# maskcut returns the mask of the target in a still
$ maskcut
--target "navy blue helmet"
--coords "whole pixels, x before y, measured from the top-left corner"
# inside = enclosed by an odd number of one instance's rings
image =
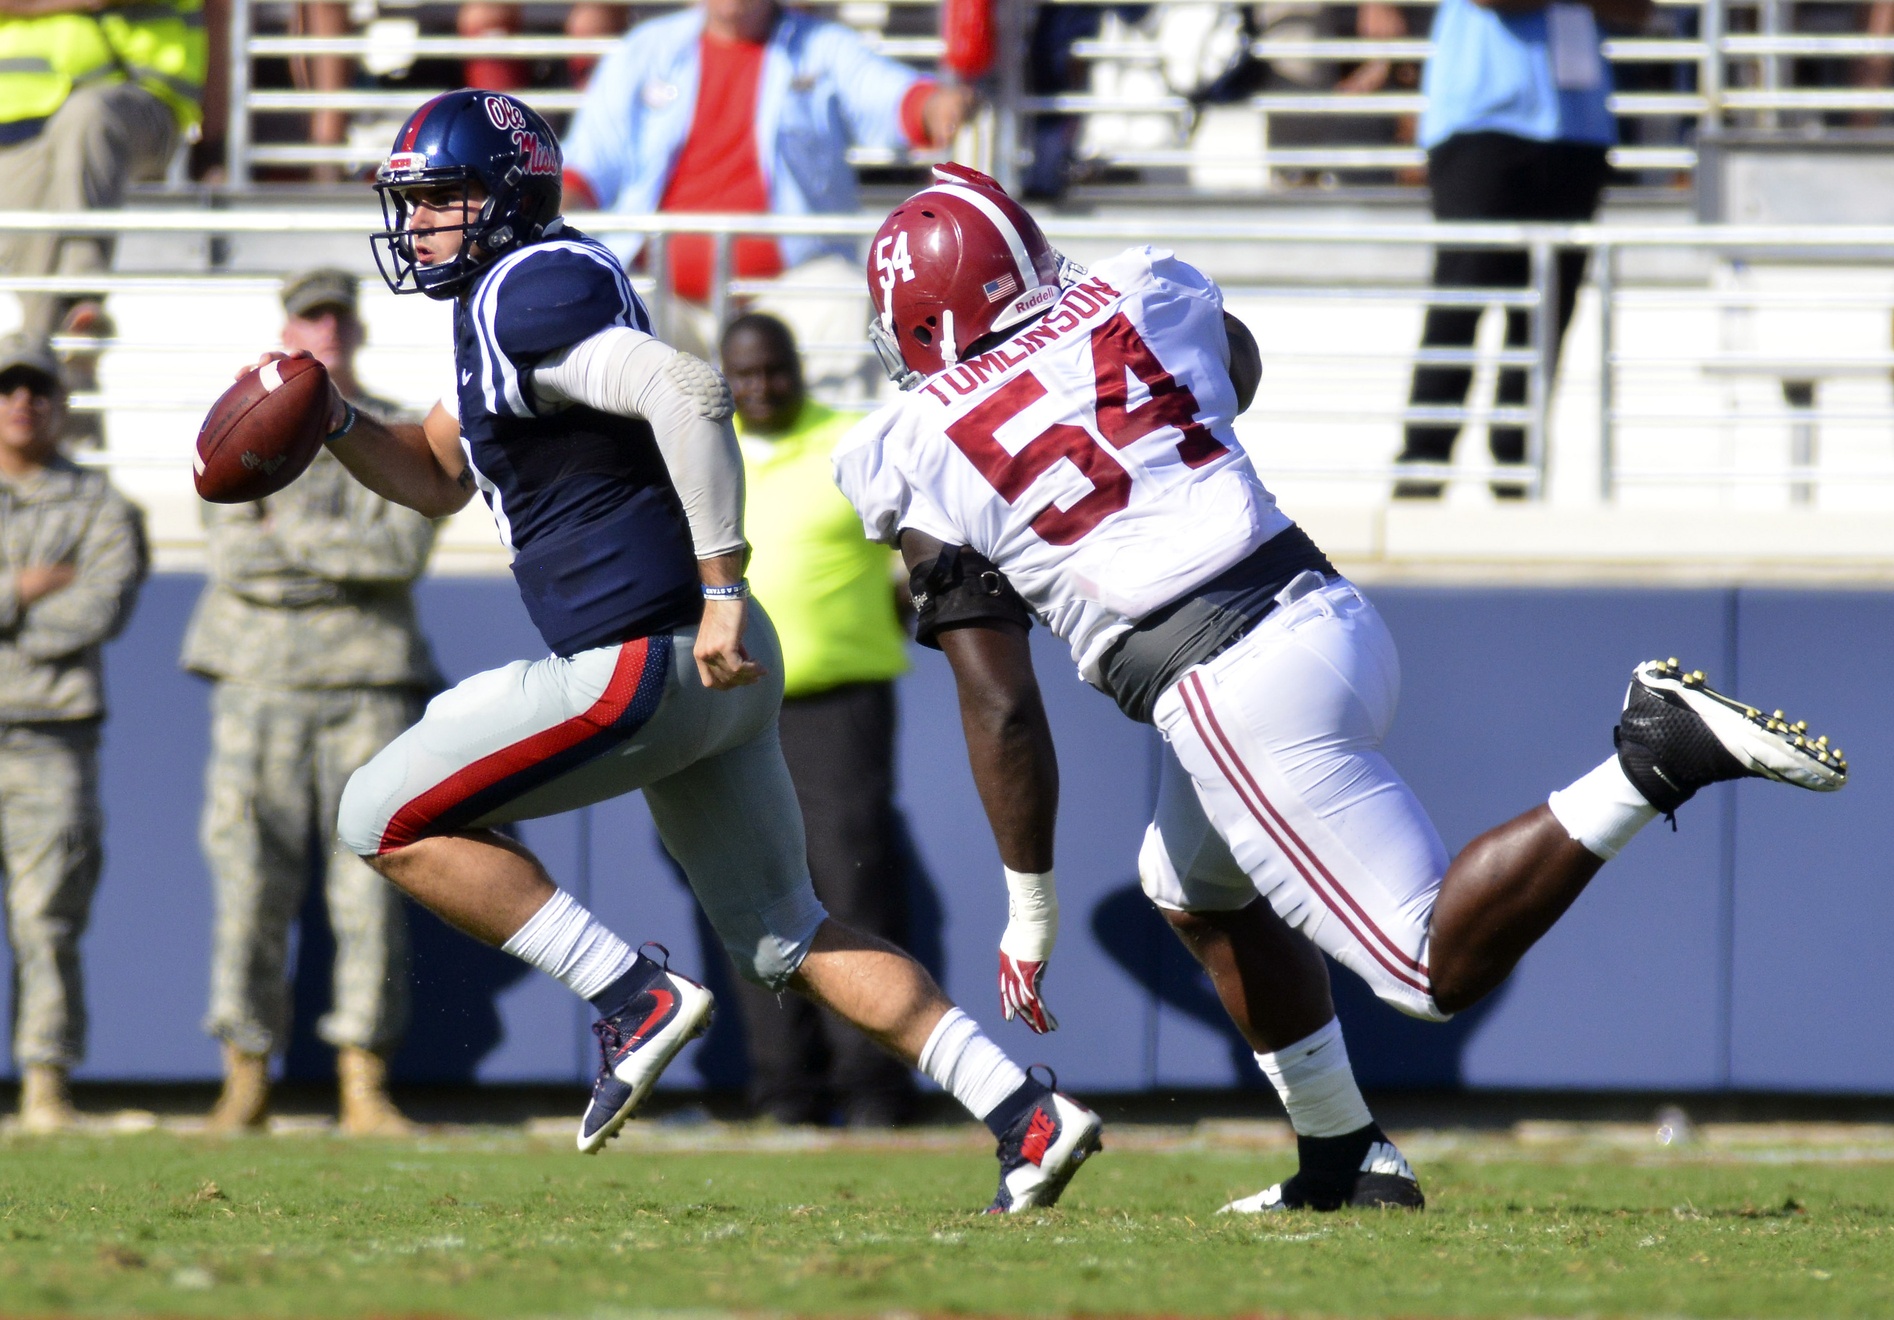
[[[395,293],[421,292],[438,299],[452,297],[472,282],[482,268],[516,247],[536,241],[561,210],[562,156],[553,130],[539,114],[512,95],[467,88],[437,96],[416,110],[400,131],[374,185],[383,205],[384,231],[370,238],[382,277]],[[416,193],[422,193],[433,207],[457,211],[456,188],[466,222],[411,229]],[[416,254],[415,239],[456,231],[462,235],[459,250],[453,258],[427,265]]]

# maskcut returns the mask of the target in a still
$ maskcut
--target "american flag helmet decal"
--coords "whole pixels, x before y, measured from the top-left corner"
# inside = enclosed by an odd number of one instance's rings
[[[983,284],[983,292],[989,302],[999,302],[1011,296],[1019,290],[1018,279],[1010,273]]]

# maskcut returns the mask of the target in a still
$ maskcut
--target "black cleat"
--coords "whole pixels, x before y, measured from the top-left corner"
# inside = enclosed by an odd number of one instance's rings
[[[1840,751],[1829,746],[1827,737],[1808,737],[1806,722],[1788,723],[1780,709],[1767,716],[1708,687],[1702,671],[1684,672],[1675,658],[1638,665],[1629,685],[1620,724],[1614,732],[1620,763],[1627,777],[1652,806],[1668,816],[1706,785],[1744,777],[1767,778],[1817,791],[1835,791],[1847,782],[1847,761]]]
[[[1425,1197],[1404,1156],[1375,1124],[1358,1134],[1326,1139],[1298,1138],[1302,1167],[1293,1177],[1250,1197],[1231,1202],[1220,1209],[1219,1213],[1257,1214],[1294,1210],[1335,1211],[1344,1208],[1425,1209]],[[1330,1170],[1321,1167],[1345,1142],[1360,1150],[1365,1138],[1366,1150],[1358,1160]]]

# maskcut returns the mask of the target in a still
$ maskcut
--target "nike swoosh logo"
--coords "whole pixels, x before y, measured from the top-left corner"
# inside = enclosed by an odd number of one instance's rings
[[[463,371],[460,377],[460,382],[463,386],[468,383],[473,379],[473,373],[470,371]]]
[[[625,1044],[614,1057],[614,1063],[621,1060],[643,1043],[647,1032],[671,1011],[677,1000],[675,993],[668,989],[654,987],[650,992],[656,1001],[656,1005],[639,1026],[628,1038]]]

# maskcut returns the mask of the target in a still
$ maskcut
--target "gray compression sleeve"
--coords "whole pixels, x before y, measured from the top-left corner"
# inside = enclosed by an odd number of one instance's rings
[[[596,334],[536,368],[531,377],[536,396],[547,404],[582,404],[601,411],[648,420],[688,519],[697,556],[702,560],[743,549],[744,482],[741,456],[730,420],[732,404],[723,378],[706,363],[633,328],[611,327]]]

